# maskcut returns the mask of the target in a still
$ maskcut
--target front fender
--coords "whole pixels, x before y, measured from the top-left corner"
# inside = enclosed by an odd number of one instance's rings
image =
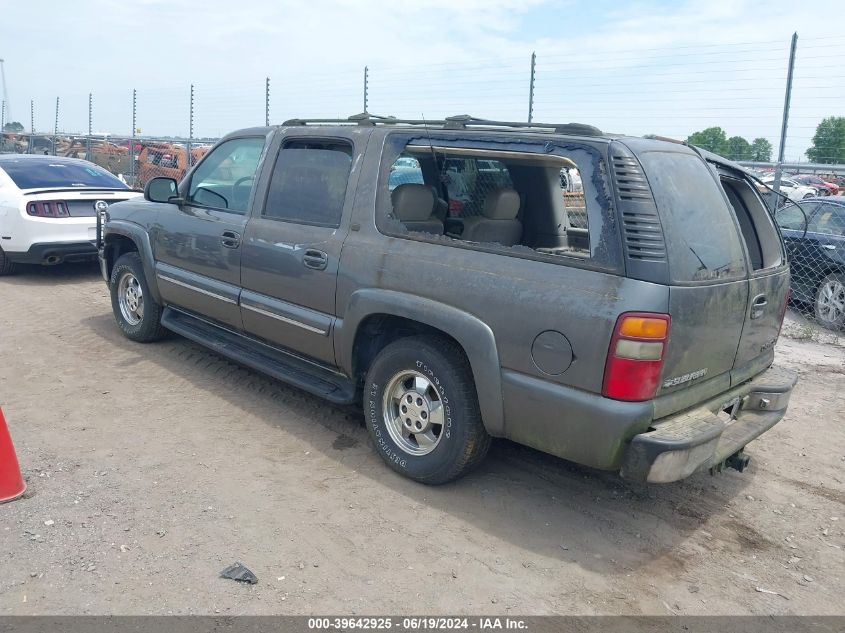
[[[463,348],[471,365],[484,425],[492,436],[504,436],[504,424],[501,370],[494,334],[488,325],[473,315],[453,307],[428,299],[391,290],[362,289],[352,293],[343,319],[336,324],[336,345],[338,365],[351,376],[353,369],[353,348],[356,334],[361,323],[371,315],[381,314],[405,318],[439,330],[453,337]]]
[[[148,287],[156,302],[161,303],[161,298],[158,287],[155,271],[153,251],[149,235],[143,226],[126,220],[111,219],[104,225],[103,234],[104,252],[107,252],[109,245],[109,236],[118,235],[131,239],[136,244],[142,263]]]

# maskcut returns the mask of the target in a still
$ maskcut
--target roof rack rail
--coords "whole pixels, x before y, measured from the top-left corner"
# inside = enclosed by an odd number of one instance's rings
[[[365,112],[341,119],[316,118],[312,119],[296,118],[284,121],[282,126],[298,126],[328,124],[355,124],[363,126],[390,125],[405,125],[435,127],[446,129],[466,129],[471,126],[475,127],[494,128],[498,127],[522,129],[583,136],[602,136],[603,132],[597,127],[585,124],[577,123],[558,124],[491,120],[473,117],[467,114],[451,116],[441,120],[409,119],[400,119],[393,116],[381,116]]]

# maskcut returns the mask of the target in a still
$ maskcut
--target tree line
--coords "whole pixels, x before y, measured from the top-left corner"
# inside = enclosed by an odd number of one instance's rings
[[[687,137],[687,143],[705,149],[733,160],[764,162],[772,162],[772,144],[766,139],[761,137],[749,142],[741,136],[728,137],[726,132],[720,127],[711,127],[694,133]],[[818,125],[812,140],[812,146],[805,151],[806,155],[810,162],[828,164],[845,164],[845,117],[833,117],[826,118]]]

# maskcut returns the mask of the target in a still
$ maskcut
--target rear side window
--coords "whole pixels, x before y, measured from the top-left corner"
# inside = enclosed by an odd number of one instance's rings
[[[406,145],[390,166],[388,184],[391,206],[391,219],[399,221],[391,228],[406,233],[440,235],[445,243],[461,243],[512,250],[516,254],[526,255],[532,252],[547,257],[563,257],[590,260],[599,243],[589,226],[586,199],[577,159],[591,167],[587,151],[568,150],[565,156],[508,150],[497,151],[487,148],[437,146],[430,141],[423,144],[413,143]],[[594,213],[601,214],[601,208],[596,207],[598,192],[591,190],[589,196]]]
[[[820,203],[818,212],[810,224],[810,230],[815,233],[832,235],[837,236],[845,236],[845,207],[829,203]]]
[[[719,187],[703,160],[697,156],[675,152],[646,152],[640,156],[653,192],[663,224],[670,261],[670,273],[674,281],[683,282],[714,281],[742,277],[745,272],[744,255],[736,223]]]
[[[303,224],[332,227],[339,227],[352,161],[352,147],[344,143],[289,142],[280,152],[274,168],[263,216],[272,219]]]
[[[780,227],[787,230],[804,231],[806,220],[805,215],[809,218],[815,205],[811,204],[802,203],[801,208],[794,204],[788,204],[783,207],[777,212],[776,217],[777,222]]]

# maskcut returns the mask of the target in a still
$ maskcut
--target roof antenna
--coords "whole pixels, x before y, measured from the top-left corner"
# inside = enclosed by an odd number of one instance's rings
[[[421,113],[422,118],[427,137],[435,168],[439,171],[438,167],[436,154],[433,145],[428,126],[425,118],[424,113]]]

